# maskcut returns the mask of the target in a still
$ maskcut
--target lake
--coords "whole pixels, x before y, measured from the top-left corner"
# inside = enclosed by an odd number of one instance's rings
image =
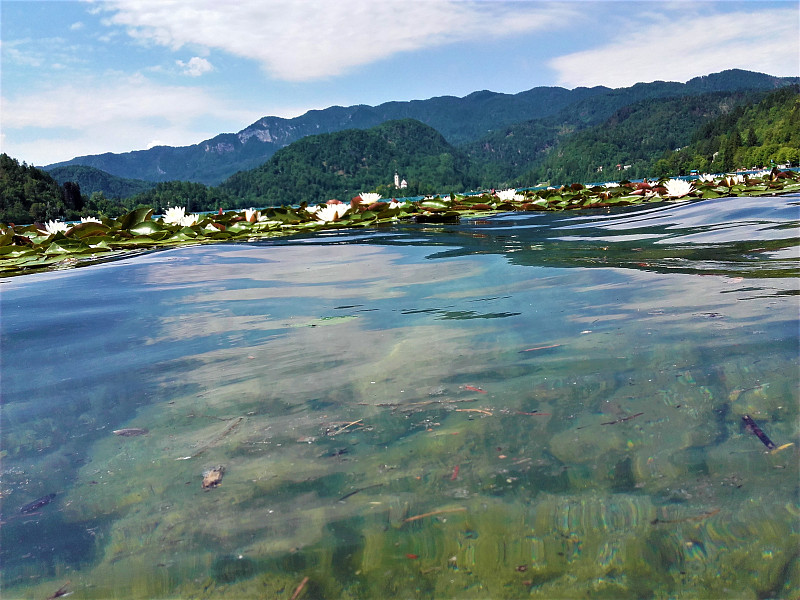
[[[58,592],[77,598],[778,598],[800,588],[798,341],[798,269],[800,194],[775,197],[736,198],[573,212],[509,213],[447,225],[402,224],[369,230],[337,230],[262,242],[177,248],[74,269],[0,280],[2,352],[2,597],[43,599]]]

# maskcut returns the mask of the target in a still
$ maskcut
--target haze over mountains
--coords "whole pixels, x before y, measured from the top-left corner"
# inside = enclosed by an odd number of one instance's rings
[[[67,178],[71,170],[55,168],[79,165],[95,168],[119,177],[153,182],[178,180],[216,185],[238,172],[261,166],[279,150],[308,136],[358,129],[368,129],[397,119],[414,119],[435,129],[447,143],[481,164],[485,173],[491,174],[494,167],[498,177],[516,175],[521,168],[529,169],[535,166],[529,160],[512,168],[503,165],[517,155],[527,153],[535,157],[574,134],[604,122],[622,108],[649,100],[698,96],[715,92],[731,94],[771,90],[800,82],[800,78],[779,77],[739,70],[729,70],[680,83],[670,82],[640,83],[628,88],[611,89],[604,87],[567,89],[554,87],[541,87],[511,95],[486,91],[476,92],[462,98],[448,96],[405,102],[390,102],[374,107],[362,105],[313,110],[293,119],[266,116],[237,133],[223,133],[193,146],[179,147],[162,146],[120,154],[109,153],[79,157],[44,167]],[[740,94],[741,102],[748,99]]]

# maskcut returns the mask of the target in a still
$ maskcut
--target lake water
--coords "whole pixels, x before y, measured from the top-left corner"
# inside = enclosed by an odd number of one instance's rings
[[[800,194],[773,198],[738,198],[571,213],[516,213],[440,226],[407,224],[373,230],[342,230],[258,243],[186,247],[76,269],[2,279],[2,598],[47,598],[61,588],[79,598],[782,598],[800,588],[800,505],[798,501],[798,269]],[[741,421],[748,414],[777,447],[772,452]],[[114,435],[123,428],[147,429],[143,435]]]

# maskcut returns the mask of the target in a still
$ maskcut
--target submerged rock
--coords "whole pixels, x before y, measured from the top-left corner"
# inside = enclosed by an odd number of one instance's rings
[[[224,466],[221,465],[207,470],[203,472],[203,476],[202,489],[208,489],[213,488],[219,485],[221,482],[225,471]]]

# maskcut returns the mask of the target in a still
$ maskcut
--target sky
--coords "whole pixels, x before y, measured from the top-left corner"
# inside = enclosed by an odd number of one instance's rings
[[[694,0],[690,2],[629,1],[435,0],[0,0],[0,151],[28,164],[43,166],[82,155],[140,150],[158,145],[187,146],[223,133],[240,131],[264,116],[296,117],[311,109],[468,94],[479,89],[512,94],[540,86],[574,87],[603,85],[614,88],[658,80],[686,82],[690,78],[735,68],[783,76],[800,76],[800,4],[797,0],[767,1]]]

